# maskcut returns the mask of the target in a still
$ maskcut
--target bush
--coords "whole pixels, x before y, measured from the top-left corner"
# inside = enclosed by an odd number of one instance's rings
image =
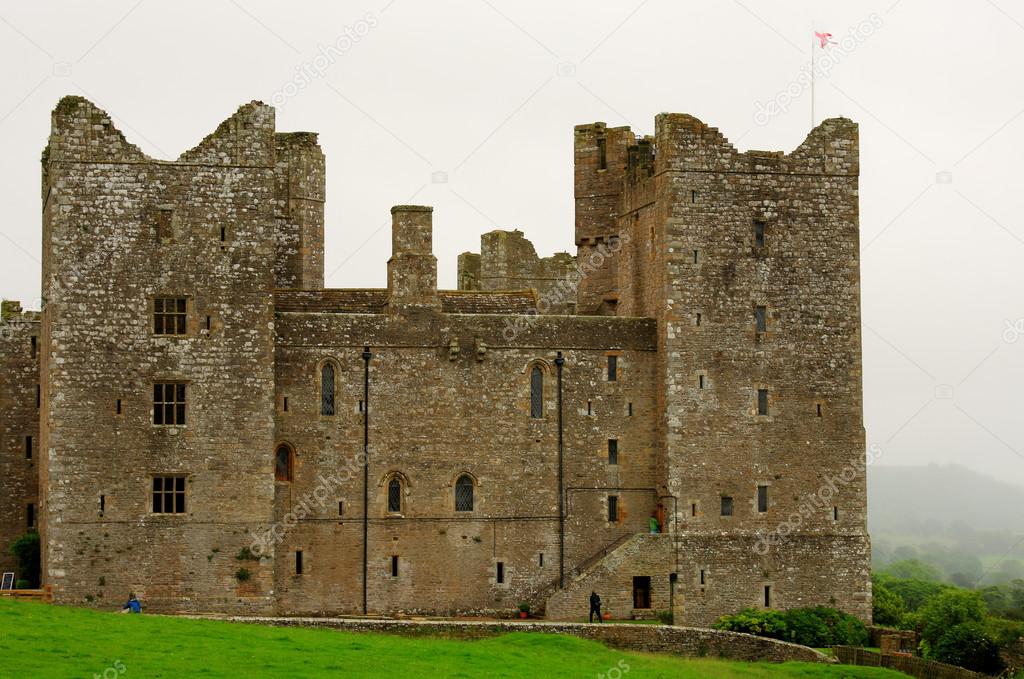
[[[15,589],[30,589],[29,581],[24,579],[17,579],[15,583]]]
[[[245,568],[241,568],[236,571],[235,575],[236,579],[240,582],[245,582],[251,579],[251,572]]]
[[[722,617],[714,627],[720,629],[748,633],[792,642],[817,648],[838,645],[863,646],[869,641],[869,635],[864,623],[855,617],[827,607],[795,608],[784,612],[769,610],[746,609],[735,615]]]
[[[873,620],[875,624],[887,626],[899,626],[906,613],[906,606],[902,598],[886,586],[878,583],[873,589]]]
[[[9,552],[18,560],[19,579],[27,581],[28,588],[32,589],[40,587],[41,564],[39,534],[34,530],[24,534],[12,543],[9,548]]]
[[[769,610],[745,609],[739,613],[731,616],[724,616],[715,625],[715,629],[745,633],[782,640],[786,639],[788,627],[784,616],[777,611]]]
[[[929,655],[931,659],[988,674],[995,674],[1001,671],[1003,666],[998,651],[998,646],[986,633],[980,624],[972,622],[958,624],[946,630],[934,645]]]

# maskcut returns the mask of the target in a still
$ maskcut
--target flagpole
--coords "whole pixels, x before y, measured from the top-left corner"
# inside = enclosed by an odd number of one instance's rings
[[[813,129],[815,125],[815,113],[814,109],[815,105],[815,80],[814,57],[814,42],[816,38],[815,33],[814,23],[812,19],[811,44],[809,67],[810,65],[811,89],[811,129]]]

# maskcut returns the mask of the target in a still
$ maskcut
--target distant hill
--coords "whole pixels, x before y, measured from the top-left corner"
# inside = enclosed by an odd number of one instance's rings
[[[1016,534],[1024,534],[1024,487],[1008,484],[957,465],[895,466],[876,465],[868,468],[868,492],[869,530],[874,533],[943,532],[949,526],[963,524],[977,531],[1009,531]]]

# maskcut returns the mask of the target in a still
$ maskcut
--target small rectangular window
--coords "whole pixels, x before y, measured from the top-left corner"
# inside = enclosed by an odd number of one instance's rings
[[[544,553],[539,553],[538,565],[541,567],[545,566],[544,565]]]
[[[608,465],[618,465],[618,460],[617,458],[618,454],[618,443],[617,439],[608,439]]]
[[[702,320],[702,314],[700,313],[696,313],[695,318],[695,325],[697,326],[701,326]]]
[[[500,584],[504,582],[504,562],[496,562],[496,583]]]
[[[183,298],[154,298],[154,316],[153,333],[159,335],[182,335],[186,334],[187,299]]]
[[[99,513],[101,517],[104,514],[105,510],[105,495],[101,494],[99,500]]]
[[[37,337],[33,335],[30,338],[30,355],[32,359],[36,358],[37,354]]]
[[[759,416],[766,416],[769,414],[768,401],[768,389],[757,389],[757,407]]]
[[[610,495],[608,498],[608,522],[618,522],[618,516],[617,505],[618,497],[614,495]]]
[[[225,243],[226,239],[226,227],[222,226],[220,228],[220,241]]]
[[[702,586],[706,584],[706,572],[703,568],[700,571],[699,581]]]
[[[835,506],[833,508],[833,521],[838,521],[839,517],[839,513],[838,508],[839,507]]]
[[[759,513],[764,513],[768,511],[768,486],[764,485],[757,486],[757,504]]]
[[[691,507],[691,517],[696,518],[697,514],[697,504],[692,502]]]
[[[587,415],[590,416],[592,415],[592,401],[588,400],[587,403]]]
[[[117,415],[121,415],[122,413],[122,400],[120,399],[116,399],[115,404],[115,414]]]
[[[816,403],[816,416],[818,417],[822,417],[822,404],[818,403],[817,405]]]
[[[41,387],[38,383],[36,386],[36,407],[38,410],[41,406]]]
[[[627,407],[627,416],[632,417],[633,415],[633,406],[632,402],[628,402]]]
[[[607,358],[607,377],[608,381],[617,381],[617,355],[609,355]]]
[[[289,408],[289,400],[287,396],[284,396],[282,400],[282,408],[283,412],[288,412]]]
[[[768,585],[764,585],[764,608],[771,608],[771,587]]]
[[[212,321],[211,316],[206,316],[205,321],[205,326],[208,333],[211,329]]]
[[[33,458],[33,436],[25,436],[25,458],[29,460]]]
[[[698,250],[693,250],[693,262],[694,264],[698,263]]]
[[[295,575],[302,575],[304,571],[303,553],[300,549],[295,552]]]
[[[391,577],[398,577],[399,573],[399,556],[394,554],[391,558]]]
[[[693,190],[692,192],[691,190],[691,203],[696,203],[697,201],[697,191]]]
[[[698,381],[698,385],[699,389],[704,389],[705,387],[705,375],[701,374],[697,377],[699,377]]]
[[[338,516],[343,516],[343,501],[339,501],[338,504]]]
[[[764,221],[755,221],[754,223],[755,243],[756,247],[765,247],[765,234],[766,226]]]
[[[152,512],[156,514],[181,514],[186,512],[185,491],[185,477],[178,475],[170,476],[154,476],[152,480]]]
[[[35,505],[32,503],[28,503],[26,509],[26,520],[28,528],[34,528],[36,524],[35,509]]]
[[[153,412],[153,425],[184,425],[186,421],[186,383],[175,382],[171,383],[154,383]]]
[[[755,306],[755,326],[757,332],[766,332],[767,328],[766,325],[766,306]]]
[[[730,496],[721,496],[721,516],[733,516],[733,498]]]
[[[607,169],[606,139],[600,136],[597,140],[597,144],[599,159],[598,169],[602,170]]]

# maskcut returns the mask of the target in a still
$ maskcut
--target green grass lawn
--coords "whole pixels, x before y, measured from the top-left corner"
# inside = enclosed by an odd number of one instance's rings
[[[0,675],[7,677],[139,677],[367,677],[390,676],[406,679],[427,677],[603,677],[630,679],[642,677],[670,677],[682,679],[750,678],[899,679],[905,675],[875,668],[799,663],[777,665],[680,658],[620,652],[597,643],[568,636],[518,633],[472,642],[307,629],[278,628],[213,621],[111,613],[0,599]]]

